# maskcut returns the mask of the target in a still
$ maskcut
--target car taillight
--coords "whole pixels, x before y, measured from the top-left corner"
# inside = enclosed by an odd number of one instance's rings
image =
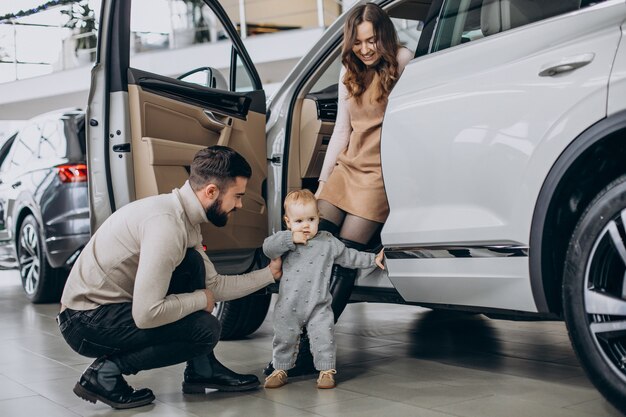
[[[66,165],[60,165],[55,168],[58,174],[60,180],[64,183],[68,183],[87,182],[87,166],[84,164],[68,164]]]

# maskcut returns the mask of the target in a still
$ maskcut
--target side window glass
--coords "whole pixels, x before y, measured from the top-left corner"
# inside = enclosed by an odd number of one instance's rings
[[[339,81],[339,78],[342,65],[341,62],[341,55],[339,54],[321,74],[309,92],[315,93],[323,91],[329,88],[330,86],[337,85]]]
[[[241,60],[237,59],[236,66],[232,67],[231,54],[235,47],[217,16],[202,0],[176,0],[166,1],[144,0],[133,0],[131,8],[131,45],[130,66],[134,68],[200,85],[207,87],[233,91],[248,91],[252,89],[251,79]],[[183,60],[189,64],[186,72],[175,74],[171,68],[171,63],[153,54],[146,54],[138,52],[153,51],[184,48],[189,52]],[[203,54],[193,50],[193,44],[210,43],[215,44],[211,54]],[[235,85],[231,85],[231,72],[235,75]]]
[[[34,124],[32,124],[21,131],[17,138],[15,143],[12,148],[11,162],[9,168],[10,169],[16,169],[24,167],[30,161],[38,157],[39,153],[39,148],[40,130],[38,126]]]
[[[596,3],[592,3],[579,0],[545,1],[521,0],[447,0],[443,5],[433,42],[433,52],[442,50],[489,36],[555,16],[577,10]]]
[[[419,20],[413,20],[402,18],[396,18],[392,15],[391,18],[399,38],[400,44],[415,53],[423,27],[423,21]],[[391,15],[394,11],[393,10],[389,12]]]
[[[247,68],[241,58],[239,54],[236,54],[237,59],[236,60],[237,64],[235,70],[235,91],[242,92],[253,91],[254,87],[252,79],[249,73]]]
[[[15,141],[17,134],[15,134],[8,139],[7,139],[0,149],[0,173],[7,171],[9,166],[10,166],[10,162],[11,158],[9,157],[12,145]]]
[[[39,158],[49,159],[50,158],[59,158],[65,156],[67,143],[64,139],[65,132],[64,131],[64,123],[60,120],[46,120],[41,125],[41,132],[39,148],[40,149]]]

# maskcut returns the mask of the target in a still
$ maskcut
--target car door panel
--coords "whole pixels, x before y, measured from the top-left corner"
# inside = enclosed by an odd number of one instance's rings
[[[219,145],[232,147],[242,154],[253,167],[253,176],[249,181],[247,192],[243,200],[244,207],[233,215],[227,226],[219,229],[203,225],[211,239],[204,242],[208,250],[223,250],[226,244],[231,249],[258,248],[267,234],[265,204],[260,192],[266,174],[264,129],[265,115],[251,110],[249,106],[260,98],[259,94],[227,92],[212,89],[132,69],[129,72],[129,102],[135,184],[135,190],[137,198],[169,192],[174,188],[182,186],[189,176],[189,168],[195,152],[208,146]],[[221,239],[214,238],[217,233]]]
[[[607,88],[609,73],[619,39],[619,13],[601,6],[560,16],[474,41],[422,57],[409,65],[392,93],[383,126],[382,149],[383,174],[391,212],[382,234],[385,247],[412,248],[427,247],[528,246],[530,225],[536,199],[548,169],[567,145],[587,127],[606,116]],[[476,271],[458,291],[481,285],[485,294],[514,284],[525,277],[514,278],[500,272],[495,258],[474,258]],[[431,280],[421,254],[410,250],[406,258],[389,261],[390,278],[398,288],[403,287],[401,280]],[[595,56],[588,64],[568,72],[547,77],[539,75],[549,64],[590,53]],[[403,295],[409,300],[435,302],[448,289],[430,286],[430,290]],[[458,259],[443,260],[450,275],[459,267]],[[479,279],[483,275],[493,277],[488,286]],[[499,308],[509,308],[511,300],[502,299]],[[532,297],[527,287],[520,297]],[[612,18],[614,25],[606,26]]]
[[[242,208],[232,215],[227,226],[219,229],[203,224],[206,248],[210,252],[242,252],[226,261],[225,268],[231,263],[235,264],[234,272],[249,267],[240,260],[250,251],[260,247],[267,234],[267,211],[262,189],[267,175],[265,128],[265,96],[258,76],[231,22],[218,2],[212,0],[205,2],[223,26],[231,43],[232,61],[240,63],[240,71],[247,71],[254,91],[236,92],[235,81],[229,90],[210,88],[176,79],[158,64],[160,57],[154,56],[154,72],[131,67],[130,32],[132,18],[143,12],[143,3],[134,3],[132,14],[130,3],[117,0],[103,0],[97,62],[92,73],[92,89],[90,93],[88,139],[90,171],[90,196],[93,233],[112,211],[133,200],[163,193],[169,193],[173,188],[182,186],[189,176],[189,170],[193,157],[198,150],[214,145],[230,146],[244,156],[251,165],[253,173],[248,183]],[[208,56],[205,65],[210,68],[212,57]]]

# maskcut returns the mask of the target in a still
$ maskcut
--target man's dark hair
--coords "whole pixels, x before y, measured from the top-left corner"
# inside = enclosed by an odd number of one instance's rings
[[[194,157],[191,167],[189,182],[194,191],[198,191],[207,185],[211,183],[215,184],[221,190],[226,190],[237,177],[241,177],[250,178],[252,173],[251,167],[244,157],[229,147],[215,145],[198,151]]]

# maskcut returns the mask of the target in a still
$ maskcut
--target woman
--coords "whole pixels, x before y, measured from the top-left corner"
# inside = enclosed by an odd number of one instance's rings
[[[381,173],[380,149],[381,127],[389,94],[406,65],[413,58],[413,52],[400,46],[395,29],[388,15],[378,5],[367,3],[355,7],[346,19],[342,52],[343,67],[340,75],[338,113],[334,131],[329,143],[316,194],[322,222],[319,227],[335,234],[349,247],[362,250],[386,220],[389,210]],[[335,265],[331,277],[331,292],[333,296],[333,309],[336,320],[344,309],[353,287],[356,271]]]
[[[362,251],[387,218],[389,210],[381,174],[380,147],[381,126],[389,94],[406,65],[413,58],[413,52],[400,46],[395,29],[388,15],[377,5],[367,2],[352,9],[345,22],[342,55],[343,68],[340,73],[338,111],[335,127],[329,143],[316,194],[321,218],[319,228],[335,234],[348,247]],[[332,306],[335,322],[343,311],[350,296],[356,275],[356,270],[333,265],[330,281],[330,291],[333,297]],[[293,376],[314,372],[307,334],[301,336],[299,352],[295,367],[289,370],[288,375]],[[269,376],[274,370],[271,362],[263,372]]]

